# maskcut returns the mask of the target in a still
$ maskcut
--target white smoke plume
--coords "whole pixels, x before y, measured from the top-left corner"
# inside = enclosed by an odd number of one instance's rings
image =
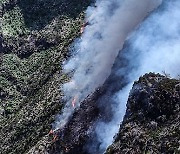
[[[63,89],[65,97],[67,102],[62,113],[58,116],[55,124],[55,128],[58,129],[62,128],[66,123],[73,112],[75,108],[79,106],[80,102],[84,100],[87,96],[94,92],[96,88],[102,85],[111,73],[111,69],[117,56],[119,52],[122,48],[125,41],[128,37],[131,32],[143,21],[145,17],[161,3],[161,0],[101,0],[97,0],[95,6],[97,7],[89,7],[86,12],[87,16],[88,25],[85,30],[81,38],[76,42],[74,56],[64,65],[64,69],[67,73],[71,72],[73,73],[71,82],[64,84]],[[70,106],[72,101],[75,102],[75,107]]]
[[[112,121],[108,123],[102,122],[102,121],[96,126],[96,130],[98,137],[99,142],[101,143],[100,148],[105,150],[108,145],[112,143],[114,134],[116,134],[119,128],[119,125],[122,120],[126,106],[126,104],[130,90],[134,81],[138,79],[140,76],[150,72],[161,73],[164,71],[172,77],[177,78],[180,73],[180,0],[175,0],[173,1],[164,1],[160,8],[143,22],[136,32],[135,31],[128,42],[128,47],[122,51],[121,57],[127,60],[129,64],[124,67],[118,69],[117,73],[121,76],[125,76],[128,83],[123,89],[114,95],[112,99],[116,102],[114,106],[114,116]]]

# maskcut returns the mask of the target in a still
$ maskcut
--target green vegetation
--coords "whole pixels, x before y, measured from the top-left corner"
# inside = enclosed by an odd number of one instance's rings
[[[70,1],[56,0],[52,2],[51,0],[11,0],[1,0],[0,2],[3,6],[1,19],[2,23],[2,27],[1,28],[3,49],[0,55],[0,132],[0,153],[7,154],[21,153],[28,152],[30,148],[34,146],[38,141],[41,142],[42,137],[46,135],[50,129],[53,121],[56,114],[59,113],[63,105],[61,98],[63,94],[59,90],[62,83],[66,82],[69,78],[64,74],[62,72],[62,63],[68,56],[68,49],[73,40],[78,37],[81,25],[83,21],[84,11],[91,1],[78,0]]]
[[[28,33],[29,31],[26,27],[25,25],[23,16],[19,7],[14,7],[13,9],[7,12],[5,12],[2,18],[2,32],[4,36],[9,36],[9,37],[13,36],[14,37],[18,37],[19,35],[23,35]]]

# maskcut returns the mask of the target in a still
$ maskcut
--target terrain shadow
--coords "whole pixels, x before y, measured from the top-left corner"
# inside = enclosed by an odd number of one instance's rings
[[[85,10],[92,0],[48,0],[18,0],[17,3],[21,10],[24,17],[25,23],[28,28],[32,30],[39,30],[43,28],[52,21],[55,17],[59,15],[63,15],[67,16],[71,18],[75,18],[84,10]]]

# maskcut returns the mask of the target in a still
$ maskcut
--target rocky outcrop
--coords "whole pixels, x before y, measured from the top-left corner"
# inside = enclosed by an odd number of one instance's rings
[[[129,96],[126,113],[118,134],[117,135],[113,144],[107,149],[106,153],[111,154],[130,153],[128,154],[137,153],[180,153],[180,80],[173,79],[157,74],[149,73],[139,78],[138,82],[135,82]]]

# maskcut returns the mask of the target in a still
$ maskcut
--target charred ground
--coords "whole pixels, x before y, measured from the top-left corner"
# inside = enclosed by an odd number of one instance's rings
[[[126,113],[123,121],[120,127],[119,133],[115,136],[115,140],[113,144],[106,150],[106,154],[121,153],[179,153],[179,148],[180,146],[179,141],[180,125],[179,120],[180,114],[179,110],[180,102],[180,81],[175,79],[171,79],[159,74],[149,73],[139,78],[139,80],[135,82],[129,96]],[[92,95],[88,97],[85,101],[83,101],[79,109],[77,109],[64,129],[59,131],[58,136],[58,140],[49,148],[49,153],[57,153],[57,154],[61,152],[69,154],[80,153],[88,154],[90,149],[87,148],[88,142],[91,141],[97,141],[94,139],[95,135],[96,122],[103,119],[108,121],[107,114],[101,111],[104,110],[98,105],[99,101],[106,93],[106,84],[98,90]],[[93,153],[98,153],[98,145]],[[109,104],[109,111],[108,116],[111,109]],[[101,144],[99,141],[99,146]]]
[[[2,24],[0,28],[0,120],[0,153],[6,154],[15,153],[58,153],[62,152],[67,153],[78,153],[84,151],[84,146],[92,136],[94,128],[94,124],[98,119],[103,118],[110,121],[109,117],[103,117],[104,113],[96,103],[102,95],[106,93],[106,84],[85,100],[80,107],[74,114],[69,122],[64,129],[59,132],[59,139],[53,144],[51,136],[47,135],[50,129],[55,116],[61,109],[63,105],[61,99],[62,94],[59,88],[62,83],[68,81],[68,77],[61,72],[61,64],[68,56],[68,49],[73,40],[78,37],[83,20],[83,12],[90,3],[90,1],[78,0],[73,1],[55,0],[53,3],[49,0],[45,0],[43,4],[41,0],[32,1],[30,0],[1,0],[0,12]],[[179,153],[179,120],[179,80],[170,79],[156,74],[147,74],[139,79],[135,84],[129,97],[126,115],[115,141],[108,149],[106,153],[123,153],[127,152],[131,153],[156,152]],[[117,78],[112,78],[107,82],[115,82]],[[104,111],[109,110],[108,104]],[[115,88],[112,91],[120,90]],[[123,76],[119,79],[123,80]]]
[[[180,80],[173,79],[157,74],[150,73],[143,76],[136,82],[134,84],[129,96],[126,113],[123,122],[114,142],[108,149],[106,153],[108,154],[131,153],[180,153],[180,91]]]

